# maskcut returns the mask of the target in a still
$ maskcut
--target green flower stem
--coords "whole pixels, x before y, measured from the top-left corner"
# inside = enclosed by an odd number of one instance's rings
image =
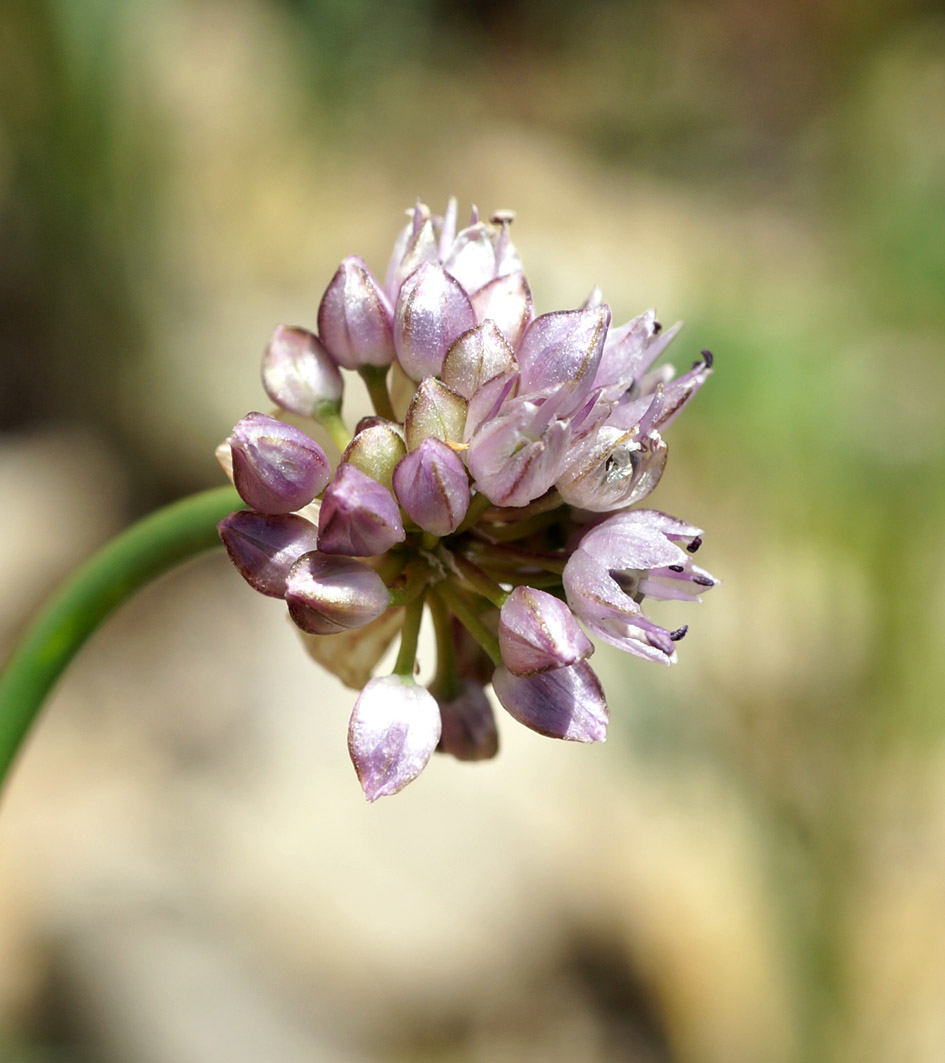
[[[339,404],[324,403],[315,411],[315,418],[328,432],[338,449],[343,453],[351,441],[352,436],[341,415]]]
[[[504,522],[521,520],[554,510],[563,505],[563,501],[557,489],[552,488],[546,494],[522,507],[495,507],[487,510],[483,518],[488,522]]]
[[[497,667],[502,663],[501,654],[497,638],[485,627],[464,595],[458,592],[447,582],[443,581],[435,585],[434,591],[486,652]]]
[[[479,527],[483,535],[489,539],[501,542],[517,540],[533,535],[558,522],[560,516],[556,510],[552,510],[508,523],[488,523]]]
[[[453,554],[450,559],[464,585],[477,594],[485,598],[498,608],[503,606],[509,595],[497,582],[492,579],[470,559],[461,554]]]
[[[215,527],[221,519],[244,504],[232,487],[223,487],[196,494],[165,507],[140,520],[101,548],[53,594],[12,651],[0,676],[0,785],[14,760],[49,691],[86,639],[117,606],[148,582],[183,561],[221,543]]]
[[[493,505],[484,493],[480,492],[472,497],[465,517],[453,534],[459,535],[463,533],[479,521],[485,512]]]
[[[394,674],[413,679],[424,601],[424,594],[419,594],[406,604],[400,647],[393,670]]]
[[[469,543],[469,549],[476,562],[482,565],[514,565],[520,568],[524,564],[549,572],[562,574],[568,559],[567,554],[535,551],[507,544],[490,544],[479,542]]]
[[[392,405],[387,385],[388,366],[381,366],[366,365],[359,368],[358,372],[364,381],[371,401],[378,416],[390,421],[397,421]]]
[[[458,672],[450,615],[441,598],[432,593],[428,601],[433,620],[437,651],[437,664],[436,673],[430,689],[446,702],[455,698],[461,692],[461,681]]]

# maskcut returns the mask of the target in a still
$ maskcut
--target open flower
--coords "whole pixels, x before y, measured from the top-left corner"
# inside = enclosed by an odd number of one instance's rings
[[[487,685],[510,716],[540,734],[580,743],[605,740],[609,713],[603,689],[589,662],[594,638],[656,663],[671,664],[687,627],[669,631],[643,613],[645,599],[693,600],[718,582],[691,558],[702,542],[702,530],[657,510],[631,508],[655,490],[667,463],[665,432],[711,374],[713,357],[704,350],[683,375],[656,362],[680,328],[663,329],[651,310],[616,328],[597,288],[582,307],[535,315],[531,292],[510,235],[511,211],[458,226],[455,202],[439,217],[420,204],[410,211],[382,284],[359,257],[346,257],[328,286],[318,312],[318,335],[299,328],[278,328],[264,358],[263,385],[280,408],[273,417],[251,413],[239,423],[218,455],[249,507],[221,521],[220,534],[238,570],[256,591],[284,601],[312,656],[360,691],[349,727],[349,752],[368,800],[398,792],[419,774],[437,749],[465,760],[485,759],[499,747]],[[342,368],[362,374],[378,416],[362,419],[352,437],[341,418]],[[343,454],[335,469],[310,435],[284,422],[280,410],[322,422]],[[429,690],[417,680],[418,633],[426,611],[434,623],[437,657]],[[396,634],[401,644],[391,676],[370,676]],[[396,379],[404,422],[398,421],[389,388]]]

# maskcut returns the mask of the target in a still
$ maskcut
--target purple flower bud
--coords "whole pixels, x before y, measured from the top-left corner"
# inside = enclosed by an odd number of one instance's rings
[[[469,506],[470,494],[467,472],[457,454],[444,442],[432,436],[423,440],[418,448],[408,453],[398,464],[393,475],[393,485],[398,500],[409,517],[424,530],[440,538],[455,531],[463,519]]]
[[[589,392],[598,368],[610,320],[609,307],[603,305],[593,309],[554,312],[537,317],[528,327],[516,351],[516,355],[521,371],[523,392],[528,394],[552,387],[566,394],[571,393],[570,406],[560,408],[562,413],[570,413]]]
[[[456,278],[467,292],[474,292],[496,277],[496,257],[492,234],[489,227],[483,223],[477,223],[458,233],[443,264],[446,271]]]
[[[453,697],[445,700],[434,688],[433,692],[439,705],[442,724],[442,731],[438,751],[450,754],[460,760],[469,761],[488,759],[495,756],[498,751],[498,736],[493,711],[481,682],[470,679],[461,679],[458,684],[459,688]]]
[[[526,586],[517,586],[502,607],[499,620],[498,637],[504,665],[514,676],[527,677],[575,664],[594,653],[594,647],[577,623],[567,605],[549,593]]]
[[[485,383],[498,375],[517,368],[512,349],[493,321],[489,320],[464,333],[452,344],[444,360],[441,375],[444,383],[468,400]]]
[[[441,737],[441,722],[439,708],[433,696],[409,677],[393,675],[370,680],[356,701],[349,726],[348,748],[363,790],[369,802],[396,793],[418,776],[428,762]]]
[[[310,503],[325,487],[331,476],[330,465],[321,447],[305,433],[290,425],[255,411],[239,421],[227,441],[231,449],[234,484],[242,499],[252,508],[261,513],[273,514],[293,512]]]
[[[432,437],[445,441],[458,442],[462,440],[465,428],[467,404],[463,397],[435,377],[430,376],[422,380],[412,399],[405,418],[405,429],[407,448],[412,450],[418,447],[424,439]]]
[[[378,482],[391,489],[394,466],[407,453],[402,427],[378,417],[365,427],[359,429],[344,453],[342,461],[356,467]]]
[[[278,326],[263,357],[262,368],[262,379],[265,390],[274,403],[282,409],[303,417],[314,418],[322,406],[336,406],[340,403],[343,391],[343,382],[337,366],[315,335],[301,328]]]
[[[539,733],[550,737],[582,742],[605,741],[609,714],[602,687],[595,673],[584,660],[577,664],[526,678],[515,677],[505,666],[498,668],[493,677],[493,687],[501,704],[515,719]]]
[[[316,548],[317,531],[310,522],[296,515],[264,515],[248,511],[237,511],[222,520],[218,525],[218,531],[229,556],[239,572],[256,591],[271,597],[281,598],[285,595],[286,580],[293,565],[300,556]]]
[[[562,470],[570,437],[570,429],[566,422],[556,418],[549,421],[542,407],[523,399],[517,399],[510,402],[508,412],[483,423],[470,442],[467,454],[467,464],[477,488],[498,506],[523,506],[548,490]]]
[[[434,263],[438,261],[438,249],[433,222],[427,207],[419,202],[410,213],[411,219],[396,241],[385,279],[385,291],[392,304],[396,302],[402,283],[422,264],[428,262]]]
[[[364,626],[382,615],[389,606],[389,592],[378,573],[368,565],[349,557],[339,557],[314,551],[301,556],[292,567],[287,578],[285,596],[292,619],[301,630],[317,635],[329,635]]]
[[[490,682],[495,667],[490,657],[459,621],[453,618],[451,624],[452,643],[456,661],[456,669],[459,677],[476,680],[480,686],[485,686]]]
[[[392,308],[386,296],[362,260],[354,255],[344,259],[324,294],[318,312],[318,328],[321,341],[338,364],[347,369],[353,370],[365,365],[378,366],[390,365],[394,358],[392,319]]]
[[[325,492],[320,510],[318,528],[318,549],[326,553],[356,556],[372,556],[382,554],[395,544],[404,541],[405,535],[398,505],[390,491],[353,465],[342,463]]]
[[[471,295],[471,301],[479,321],[493,320],[513,349],[517,346],[526,328],[533,318],[533,304],[531,294],[523,274],[520,271],[497,277]]]
[[[437,264],[424,263],[403,283],[397,302],[394,321],[394,342],[399,362],[410,377],[418,382],[428,375],[439,376],[445,354],[458,335],[476,325],[475,313],[464,289],[458,281]]]

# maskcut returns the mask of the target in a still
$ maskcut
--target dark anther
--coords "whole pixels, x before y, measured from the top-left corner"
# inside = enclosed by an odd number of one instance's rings
[[[669,570],[674,572],[681,573],[685,570],[683,565],[673,564],[675,565],[669,565],[668,568]]]
[[[658,335],[662,329],[662,325],[661,322],[655,320],[653,323],[653,336]]]
[[[706,368],[711,368],[714,361],[714,357],[711,351],[704,349],[701,352]]]
[[[715,580],[707,577],[695,576],[693,578],[693,582],[699,585],[704,586],[711,587],[715,585]]]
[[[702,540],[701,536],[697,536],[688,544],[687,548],[688,552],[695,553],[699,548],[702,544]]]
[[[669,634],[669,638],[674,642],[680,641],[688,632],[689,625],[687,624]]]

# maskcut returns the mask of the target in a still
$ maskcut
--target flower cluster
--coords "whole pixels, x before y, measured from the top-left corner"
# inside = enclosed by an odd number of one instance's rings
[[[243,417],[218,453],[247,507],[222,520],[219,531],[232,561],[255,591],[284,600],[312,656],[360,691],[349,726],[349,751],[368,799],[395,793],[417,776],[437,749],[469,761],[493,756],[499,743],[486,685],[513,717],[543,735],[583,742],[604,740],[609,714],[601,684],[587,660],[595,649],[587,634],[648,660],[672,664],[685,629],[665,630],[642,612],[644,598],[698,600],[694,592],[718,582],[691,560],[702,541],[700,529],[654,509],[631,509],[657,486],[668,456],[662,433],[709,376],[713,359],[707,351],[684,374],[652,366],[674,336],[649,311],[616,328],[596,288],[581,308],[535,315],[531,294],[510,236],[511,212],[457,229],[455,200],[441,218],[419,203],[398,239],[383,286],[358,257],[345,258],[320,301],[316,334],[301,328],[278,327],[263,358],[263,384],[277,411]],[[342,368],[361,374],[376,411],[349,433],[341,417]],[[415,681],[418,634],[424,610],[429,608],[436,636],[437,664],[429,689]],[[293,424],[301,417],[321,423],[342,451],[334,469],[320,444]],[[372,671],[398,633],[401,642],[392,675],[371,678]]]

